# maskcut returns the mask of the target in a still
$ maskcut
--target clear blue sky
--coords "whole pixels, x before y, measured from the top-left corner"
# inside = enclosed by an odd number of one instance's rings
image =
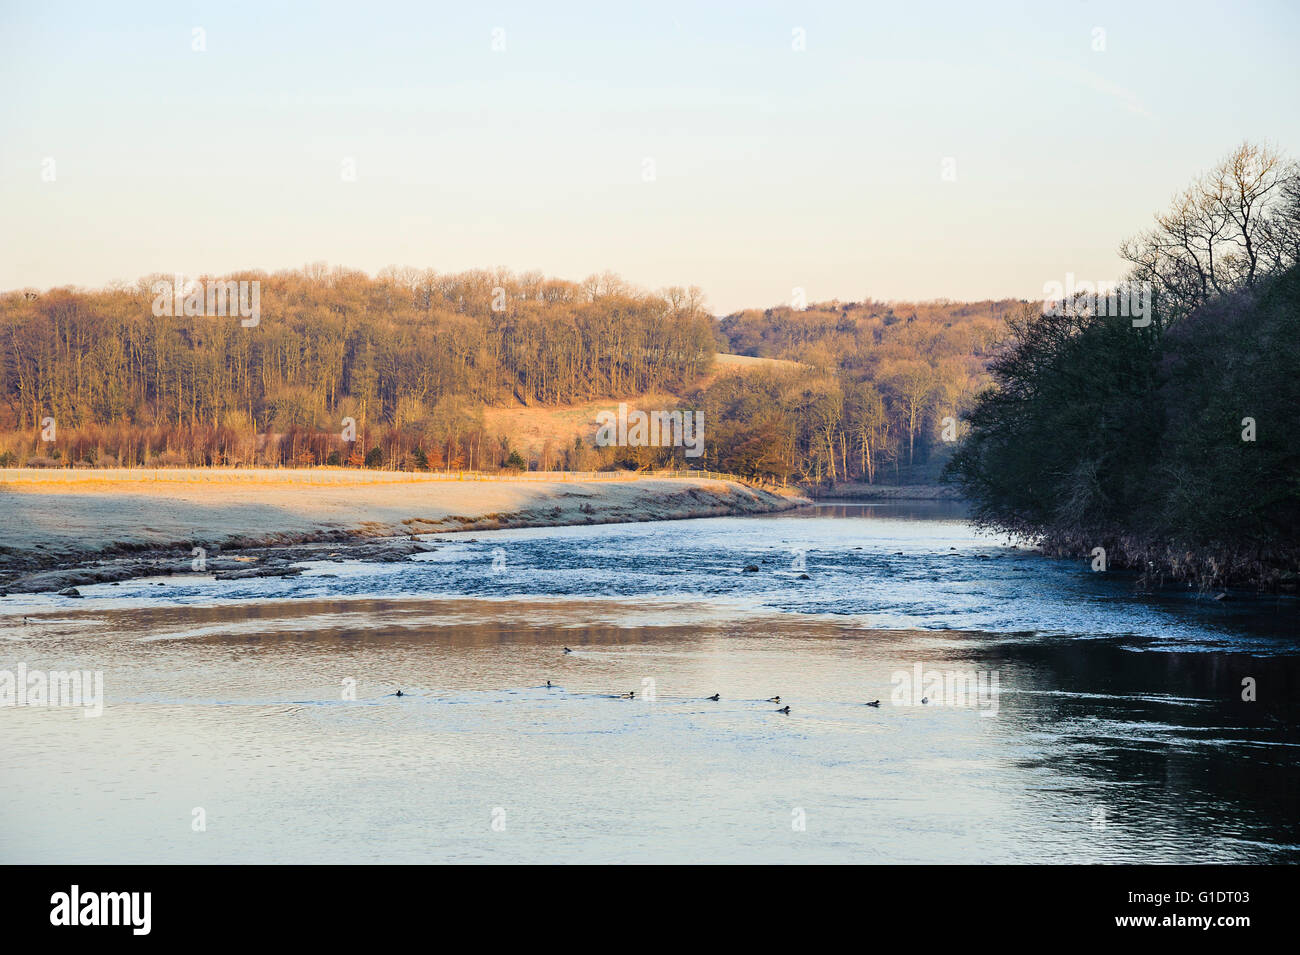
[[[645,287],[699,284],[716,311],[780,303],[802,286],[810,299],[1039,296],[1047,280],[1118,278],[1116,246],[1193,177],[1247,137],[1300,155],[1300,5],[1293,2],[1043,3],[322,3],[22,3],[0,2],[0,288],[99,285],[151,273],[290,268],[320,260],[368,270],[402,264],[448,271],[497,265],[577,279],[608,268]],[[805,30],[806,51],[792,50],[793,29]],[[955,159],[956,181],[941,178],[945,157]],[[195,27],[205,31],[206,52],[192,50]],[[41,180],[46,158],[54,159],[54,182]],[[655,180],[643,182],[644,160],[653,159]],[[347,159],[355,162],[355,182],[340,175]],[[491,49],[497,28],[504,31],[505,51]],[[1097,27],[1105,31],[1105,51],[1093,50]]]

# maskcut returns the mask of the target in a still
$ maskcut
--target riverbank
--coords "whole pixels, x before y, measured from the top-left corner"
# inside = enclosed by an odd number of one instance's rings
[[[1038,549],[1047,556],[1094,563],[1103,554],[1106,571],[1132,573],[1139,587],[1157,589],[1169,583],[1193,587],[1204,593],[1216,593],[1216,599],[1227,599],[1231,589],[1264,594],[1295,594],[1300,587],[1300,551],[1295,547],[1234,546],[1218,543],[1193,547],[1137,533],[1118,535],[1108,533],[1060,532],[1041,535],[1036,542]]]
[[[964,499],[959,490],[954,487],[938,485],[880,485],[849,482],[837,484],[827,489],[817,489],[810,493],[815,500],[824,501],[959,501]]]
[[[55,475],[0,471],[0,523],[5,529],[0,549],[0,592],[55,592],[87,584],[199,570],[222,576],[289,576],[295,561],[313,559],[403,560],[432,545],[412,538],[456,531],[669,520],[782,511],[808,502],[797,494],[757,488],[739,482],[699,477],[658,477],[570,480],[505,479],[455,481],[442,476],[388,472],[287,470],[254,472],[178,469],[174,471],[68,471]]]

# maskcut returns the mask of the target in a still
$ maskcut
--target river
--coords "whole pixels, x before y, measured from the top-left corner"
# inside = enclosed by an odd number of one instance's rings
[[[312,563],[303,577],[218,582],[199,575],[84,587],[84,600],[32,595],[0,600],[0,670],[102,672],[103,715],[57,706],[0,706],[0,862],[150,862],[1269,862],[1300,860],[1300,660],[1295,597],[1217,601],[1191,592],[1138,593],[1130,578],[1092,573],[1084,562],[1055,561],[974,531],[956,504],[819,505],[770,516],[437,535],[438,550],[402,564]]]

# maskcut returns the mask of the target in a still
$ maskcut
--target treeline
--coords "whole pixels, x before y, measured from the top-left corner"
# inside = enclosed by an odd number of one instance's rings
[[[648,295],[607,274],[577,283],[501,271],[446,274],[393,268],[372,279],[363,273],[319,266],[295,272],[234,274],[226,279],[260,282],[261,315],[257,327],[245,327],[238,318],[156,315],[154,283],[172,276],[149,276],[134,286],[95,291],[14,292],[0,297],[0,435],[0,463],[161,464],[213,465],[354,463],[489,468],[511,462],[508,440],[484,432],[481,408],[491,404],[555,404],[613,395],[688,391],[709,372],[717,331],[697,289],[674,288]],[[344,440],[345,418],[355,422],[356,441]]]
[[[1013,301],[898,303],[832,301],[797,310],[786,307],[742,312],[723,318],[719,328],[730,352],[796,363],[764,372],[718,378],[703,397],[707,420],[714,423],[710,465],[722,470],[796,479],[808,485],[842,482],[933,483],[956,440],[955,421],[987,382],[986,367],[1006,317],[1021,304]]]
[[[827,303],[738,313],[716,321],[693,287],[643,293],[608,273],[577,283],[501,271],[448,274],[392,268],[372,278],[360,272],[314,266],[301,271],[233,274],[224,280],[260,283],[260,316],[252,328],[236,317],[186,316],[181,308],[155,308],[162,275],[103,290],[22,291],[0,295],[0,466],[357,466],[426,469],[707,467],[759,478],[821,482],[934,481],[943,456],[943,418],[957,416],[979,388],[1003,316],[1015,303]],[[686,460],[682,448],[598,448],[584,435],[531,453],[511,436],[485,427],[485,408],[530,406],[544,408],[649,395],[671,396],[681,409],[705,411],[705,457]],[[713,366],[718,349],[778,361],[742,372]]]
[[[1155,292],[1150,324],[1084,308],[1028,310],[1011,322],[1008,348],[990,365],[995,385],[978,397],[969,415],[970,431],[947,471],[973,501],[984,525],[1038,541],[1051,553],[1090,557],[1095,569],[1129,568],[1154,584],[1167,577],[1211,587],[1240,582],[1268,588],[1295,589],[1300,561],[1300,443],[1296,417],[1300,396],[1300,171],[1274,151],[1246,144],[1188,189],[1148,232],[1121,247],[1133,267],[1130,280],[1149,283]]]

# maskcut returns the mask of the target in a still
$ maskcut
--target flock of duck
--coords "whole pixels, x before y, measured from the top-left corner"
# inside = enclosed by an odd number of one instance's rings
[[[620,694],[615,698],[632,700],[636,698],[635,690],[631,690],[626,693]],[[705,701],[718,702],[722,699],[719,693],[703,698]],[[791,711],[791,707],[787,704],[774,711],[788,715]],[[767,699],[763,702],[777,704],[782,703],[779,695]],[[865,703],[866,706],[878,708],[881,704],[881,700],[877,699]],[[544,684],[547,689],[556,688],[549,678]],[[393,695],[400,698],[407,695],[399,688]],[[562,648],[564,654],[570,654],[574,651],[566,646]],[[922,698],[921,703],[928,704],[928,698]]]
[[[705,701],[718,702],[722,699],[718,692],[710,696],[703,698]],[[792,710],[788,704],[779,708],[775,712],[788,715]],[[622,699],[636,699],[634,690],[618,696]],[[778,695],[767,699],[763,702],[780,704],[782,698]],[[878,708],[882,702],[878,699],[864,703],[866,706]],[[563,653],[570,654],[575,652],[567,646],[563,648]],[[554,687],[549,678],[544,685],[548,688]],[[923,698],[921,703],[928,703],[928,698]]]

